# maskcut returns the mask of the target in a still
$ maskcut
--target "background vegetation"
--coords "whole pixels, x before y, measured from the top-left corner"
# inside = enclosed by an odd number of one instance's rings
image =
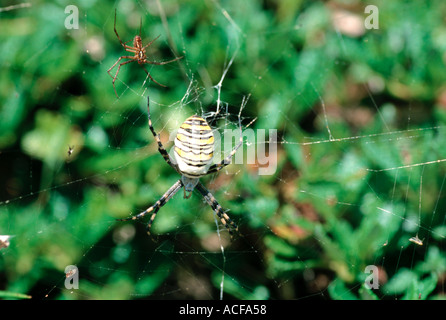
[[[440,0],[428,2],[386,1],[217,1],[73,1],[33,1],[30,7],[0,11],[0,235],[14,235],[9,247],[0,249],[0,294],[6,298],[69,299],[220,299],[293,299],[307,297],[320,299],[443,299],[446,264],[445,246],[446,226],[445,172],[446,146],[446,71],[446,3]],[[221,86],[221,99],[231,116],[236,116],[244,96],[251,95],[243,114],[244,126],[256,117],[251,129],[278,129],[277,171],[272,175],[258,175],[258,164],[229,166],[225,172],[202,179],[240,227],[243,236],[231,242],[223,226],[217,226],[211,209],[196,195],[186,201],[180,193],[161,209],[153,226],[158,243],[146,237],[144,221],[125,223],[114,221],[145,209],[160,197],[178,178],[157,152],[146,122],[146,96],[151,95],[155,125],[167,145],[170,134],[188,114],[214,112],[223,71],[227,71]],[[148,50],[151,60],[166,60],[183,54],[181,62],[148,68],[155,80],[168,85],[165,89],[150,82],[137,63],[122,67],[116,82],[117,100],[107,71],[124,52],[113,31],[114,8],[117,8],[117,28],[124,42],[138,33],[141,20],[143,43],[162,35]],[[364,29],[365,7],[371,3],[379,8],[379,30]],[[76,265],[79,269],[79,290],[65,290],[65,266]],[[79,30],[65,29],[65,6],[72,4],[79,8]],[[372,291],[364,286],[366,265],[378,266],[380,288]],[[417,235],[424,242],[421,247],[408,240]],[[3,0],[3,8],[15,3]]]

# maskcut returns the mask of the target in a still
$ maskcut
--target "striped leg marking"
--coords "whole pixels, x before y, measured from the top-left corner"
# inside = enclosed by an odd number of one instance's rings
[[[220,219],[222,223],[228,230],[231,236],[232,239],[233,237],[233,230],[238,233],[238,226],[230,218],[219,204],[215,198],[201,183],[202,182],[198,182],[196,188],[205,199],[206,201],[212,208]]]
[[[159,209],[167,203],[183,186],[181,179],[180,179],[153,205],[144,211],[134,216],[128,218],[118,219],[116,220],[123,221],[138,220],[150,213],[152,214],[148,223],[147,228],[147,235],[151,236],[150,230],[153,222]]]
[[[148,97],[147,105],[148,113],[148,123],[151,131],[158,145],[158,149],[160,153],[168,164],[178,172],[178,169],[176,165],[172,163],[170,157],[164,147],[160,139],[159,134],[156,133],[152,125],[152,123],[150,113],[150,98]]]
[[[242,101],[242,106],[239,112],[238,118],[239,124],[240,138],[238,143],[227,157],[223,159],[220,163],[210,166],[208,172],[207,170],[207,174],[211,174],[219,171],[232,162],[232,158],[240,147],[242,146],[243,142],[243,135],[241,121],[241,111],[242,111],[247,100]]]

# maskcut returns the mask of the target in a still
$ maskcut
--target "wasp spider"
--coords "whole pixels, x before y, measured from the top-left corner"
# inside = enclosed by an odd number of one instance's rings
[[[120,221],[125,221],[141,219],[148,214],[151,214],[147,227],[147,233],[150,237],[150,230],[157,213],[161,207],[167,203],[180,189],[184,187],[184,198],[189,199],[194,189],[200,193],[215,212],[232,237],[234,231],[238,232],[238,227],[229,217],[214,197],[199,180],[200,177],[217,172],[231,163],[232,158],[243,142],[241,120],[240,116],[244,104],[243,103],[238,116],[240,133],[240,139],[237,145],[233,149],[230,154],[219,163],[213,165],[212,162],[214,147],[214,136],[210,127],[204,119],[196,115],[189,117],[180,127],[177,133],[174,143],[174,155],[175,161],[173,161],[163,146],[159,136],[155,131],[152,125],[148,97],[148,121],[149,127],[158,145],[158,149],[166,162],[182,176],[155,204],[137,215],[123,219],[117,219]]]

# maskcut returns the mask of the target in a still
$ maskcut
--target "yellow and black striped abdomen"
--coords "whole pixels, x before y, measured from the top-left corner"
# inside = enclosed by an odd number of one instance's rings
[[[214,138],[212,130],[208,124],[203,118],[196,116],[191,116],[179,127],[175,140],[174,155],[181,173],[190,178],[197,178],[206,174],[208,168],[212,161],[214,148]]]

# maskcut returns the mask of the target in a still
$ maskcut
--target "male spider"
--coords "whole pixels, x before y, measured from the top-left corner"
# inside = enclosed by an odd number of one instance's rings
[[[135,36],[133,40],[133,46],[128,46],[126,43],[130,41],[122,42],[120,38],[116,29],[116,11],[115,9],[114,27],[114,31],[120,43],[124,48],[128,52],[134,53],[134,56],[121,56],[113,65],[107,72],[113,79],[113,85],[116,96],[118,97],[115,86],[115,82],[119,72],[120,68],[124,65],[136,61],[144,70],[150,79],[157,84],[163,87],[167,87],[161,84],[152,78],[150,74],[143,65],[145,64],[162,65],[170,63],[178,60],[184,57],[178,57],[172,60],[160,62],[152,61],[147,60],[146,49],[156,40],[161,36],[159,35],[154,39],[144,46],[142,45],[141,32],[141,25],[140,28],[140,34]],[[114,77],[109,72],[123,59],[131,59],[131,60],[120,63],[117,69],[116,73]]]
[[[206,120],[196,115],[189,117],[180,127],[177,133],[174,143],[174,151],[175,161],[174,163],[163,146],[159,136],[155,131],[152,125],[148,97],[148,123],[151,131],[158,144],[158,150],[168,164],[182,176],[156,203],[144,211],[135,216],[117,220],[126,221],[140,219],[151,212],[152,214],[147,226],[147,233],[150,237],[150,232],[151,226],[159,209],[184,186],[184,198],[189,199],[194,189],[200,193],[215,212],[232,237],[233,235],[232,228],[238,233],[238,227],[229,217],[214,197],[199,180],[200,177],[217,172],[231,163],[233,157],[243,142],[241,119],[241,114],[244,104],[243,103],[238,115],[240,134],[240,139],[237,145],[233,149],[230,154],[219,163],[215,164],[211,164],[214,148],[214,137],[211,129]],[[185,194],[189,191],[189,195]]]

